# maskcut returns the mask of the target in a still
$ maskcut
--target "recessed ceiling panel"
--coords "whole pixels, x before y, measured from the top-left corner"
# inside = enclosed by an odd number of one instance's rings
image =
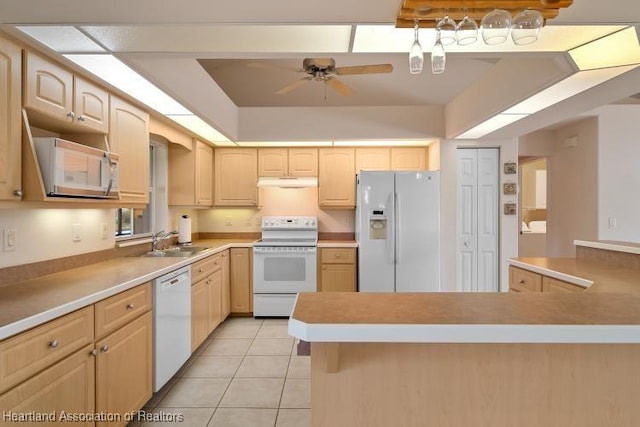
[[[176,25],[150,26],[83,26],[82,29],[105,45],[109,49],[115,52],[180,52],[184,53],[207,52],[252,52],[256,53],[301,52],[348,52],[351,30],[351,25]]]

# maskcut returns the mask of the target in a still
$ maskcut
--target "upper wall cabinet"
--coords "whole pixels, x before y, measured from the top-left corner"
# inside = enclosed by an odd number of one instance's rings
[[[356,148],[355,152],[356,158],[356,173],[363,171],[376,171],[374,170],[383,171],[390,170],[390,149],[387,147],[377,147],[373,148],[369,147],[364,147],[362,148]]]
[[[258,149],[221,148],[215,150],[214,156],[215,160],[214,175],[215,173],[214,186],[214,202],[215,206],[258,206],[258,200],[257,182],[258,176]]]
[[[0,200],[20,200],[22,193],[21,168],[21,49],[16,45],[0,37],[0,85],[3,89],[0,92],[0,131]]]
[[[319,149],[319,188],[318,192],[319,196],[319,206],[322,208],[351,208],[355,207],[355,148],[333,148],[323,148]]]
[[[391,170],[427,170],[428,160],[428,147],[391,147]]]
[[[32,118],[31,123],[54,131],[107,133],[109,129],[109,96],[107,92],[99,87],[73,74],[64,68],[30,51],[26,51],[24,57],[24,106],[29,111]]]
[[[258,175],[262,177],[309,177],[318,176],[318,152],[316,148],[266,148],[258,150]]]
[[[120,155],[119,164],[119,177],[120,201],[124,204],[146,204],[149,200],[149,132],[148,127],[149,115],[136,107],[116,97],[112,96],[110,100],[109,135],[109,143],[111,151]]]
[[[209,144],[193,139],[191,150],[175,142],[169,145],[169,205],[194,206],[211,206],[213,201],[213,147]]]

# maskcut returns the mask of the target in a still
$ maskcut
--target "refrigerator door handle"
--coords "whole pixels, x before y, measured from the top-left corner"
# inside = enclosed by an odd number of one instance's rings
[[[401,225],[400,216],[401,208],[400,203],[400,199],[397,193],[394,193],[395,203],[394,202],[395,207],[394,218],[394,231],[395,237],[394,235],[395,247],[395,263],[399,265],[401,261],[400,242],[400,238],[401,234],[400,223]]]
[[[388,226],[390,230],[390,236],[388,236],[387,242],[391,265],[396,263],[395,254],[395,215],[394,220],[388,219]],[[387,206],[392,206],[392,202],[394,202],[395,198],[395,193],[390,193],[387,199]],[[394,208],[395,210],[395,206],[393,203]]]

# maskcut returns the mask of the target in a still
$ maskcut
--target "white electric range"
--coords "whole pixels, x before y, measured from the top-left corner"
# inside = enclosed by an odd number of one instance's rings
[[[317,288],[317,260],[318,222],[316,217],[297,216],[291,217],[270,216],[262,218],[262,239],[253,245],[253,288],[254,292],[253,311],[255,317],[290,317],[295,302],[295,298],[298,292],[315,292]]]

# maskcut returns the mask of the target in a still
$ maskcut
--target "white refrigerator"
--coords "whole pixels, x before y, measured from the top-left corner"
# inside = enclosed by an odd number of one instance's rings
[[[440,173],[436,171],[363,171],[357,176],[356,240],[358,244],[358,287],[361,292],[440,292]]]

